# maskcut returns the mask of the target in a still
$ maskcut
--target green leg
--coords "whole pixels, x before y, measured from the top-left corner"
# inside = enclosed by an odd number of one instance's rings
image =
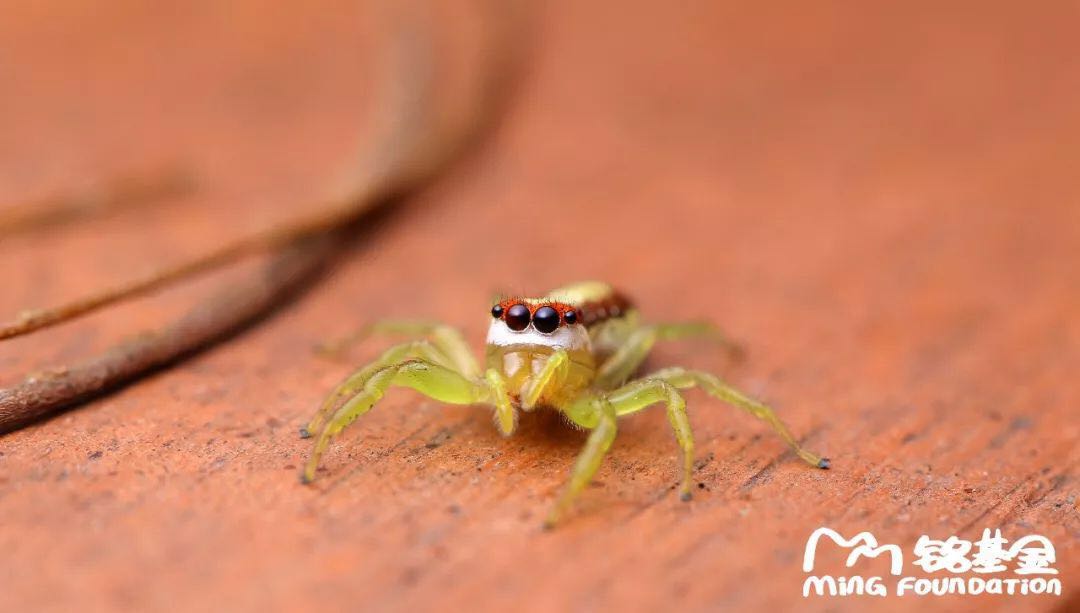
[[[694,440],[687,414],[685,400],[673,385],[663,380],[652,378],[647,378],[626,384],[622,387],[607,394],[606,398],[613,408],[617,416],[622,416],[637,412],[651,405],[661,402],[665,403],[668,418],[682,453],[683,472],[680,490],[680,498],[685,501],[690,500],[692,493],[692,482],[694,458]]]
[[[602,389],[611,389],[627,381],[642,364],[657,341],[680,340],[690,338],[704,338],[718,343],[734,354],[742,353],[740,347],[731,341],[714,325],[703,322],[646,325],[635,330],[627,339],[600,367],[597,374],[596,385]]]
[[[388,349],[374,362],[350,375],[329,394],[319,409],[307,425],[300,430],[301,438],[308,438],[321,429],[326,420],[344,399],[357,393],[374,373],[386,367],[411,358],[420,358],[445,366],[452,366],[451,362],[431,341],[421,340],[399,344]]]
[[[354,344],[374,335],[396,335],[417,338],[426,338],[448,358],[452,367],[468,377],[479,377],[480,369],[463,336],[456,328],[437,322],[406,320],[383,320],[363,327],[356,332],[337,341],[319,346],[319,352],[330,355],[338,355]]]
[[[546,529],[554,526],[592,479],[615,438],[617,429],[615,414],[613,408],[604,399],[594,399],[594,410],[599,414],[597,424],[592,430],[584,448],[578,456],[566,487],[544,522]]]
[[[802,448],[786,426],[770,407],[745,395],[712,374],[675,367],[663,369],[651,374],[648,378],[661,379],[680,389],[684,389],[699,386],[708,394],[730,404],[743,409],[769,424],[794,451],[804,461],[819,468],[826,469],[830,466],[829,460]]]
[[[523,410],[530,411],[534,408],[546,389],[558,377],[563,378],[569,365],[569,356],[565,350],[559,349],[550,355],[544,363],[543,368],[535,376],[531,376],[523,388],[521,395],[521,405]]]
[[[396,364],[384,367],[372,374],[355,395],[337,410],[318,435],[311,455],[301,476],[302,482],[307,483],[313,480],[320,459],[329,444],[330,440],[361,415],[367,412],[385,393],[390,386],[408,387],[441,402],[451,404],[470,404],[491,401],[491,390],[483,383],[467,379],[460,374],[444,366],[419,358],[412,358]]]

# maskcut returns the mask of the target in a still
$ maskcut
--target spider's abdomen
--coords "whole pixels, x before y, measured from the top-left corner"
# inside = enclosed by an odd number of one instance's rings
[[[634,307],[629,299],[617,292],[612,291],[596,300],[582,303],[579,307],[582,322],[588,329],[611,320],[626,317]]]

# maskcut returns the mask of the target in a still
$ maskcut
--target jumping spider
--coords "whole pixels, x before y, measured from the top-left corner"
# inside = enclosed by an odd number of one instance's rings
[[[802,448],[772,409],[729,386],[712,374],[678,367],[666,368],[628,382],[657,341],[697,337],[724,338],[709,324],[641,324],[631,302],[602,282],[582,282],[558,289],[541,298],[513,298],[500,301],[491,308],[492,319],[486,342],[486,369],[481,370],[459,331],[447,325],[404,322],[385,322],[372,327],[374,331],[391,331],[423,338],[395,346],[337,386],[301,433],[303,437],[318,436],[300,480],[310,482],[331,439],[376,403],[391,386],[408,387],[441,402],[456,404],[483,404],[493,408],[496,425],[505,436],[514,433],[519,410],[528,412],[540,407],[559,411],[575,426],[591,431],[566,487],[544,523],[552,527],[591,480],[616,436],[617,418],[637,412],[656,403],[663,403],[682,453],[683,466],[680,494],[683,501],[691,498],[694,442],[681,390],[699,385],[707,394],[745,410],[769,424],[806,463],[827,469],[830,461]]]

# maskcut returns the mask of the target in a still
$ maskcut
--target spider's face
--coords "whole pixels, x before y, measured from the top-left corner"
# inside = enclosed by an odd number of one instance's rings
[[[491,312],[492,320],[487,339],[489,345],[503,346],[520,345],[538,345],[556,349],[589,351],[590,347],[589,335],[585,327],[580,321],[580,314],[572,305],[556,302],[543,302],[518,299],[507,299],[493,306]]]

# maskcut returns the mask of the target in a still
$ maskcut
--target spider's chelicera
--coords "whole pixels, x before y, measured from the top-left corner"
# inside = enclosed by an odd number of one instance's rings
[[[389,348],[380,358],[351,375],[332,392],[306,427],[301,430],[303,436],[317,435],[313,451],[301,475],[302,482],[310,482],[331,439],[376,403],[391,386],[409,387],[444,403],[488,405],[493,411],[496,425],[505,436],[515,431],[519,412],[543,408],[561,412],[573,425],[591,431],[588,440],[575,464],[567,486],[546,519],[546,525],[553,526],[591,480],[616,435],[618,417],[635,413],[654,404],[664,404],[682,454],[681,498],[688,500],[691,495],[694,443],[681,390],[697,386],[713,397],[745,410],[769,424],[806,463],[828,469],[830,461],[802,448],[771,408],[733,388],[712,374],[678,367],[666,368],[630,381],[657,340],[704,337],[728,343],[713,325],[698,323],[670,324],[642,324],[630,302],[603,282],[582,282],[558,289],[541,298],[511,298],[493,305],[487,338],[485,367],[481,369],[458,330],[446,325],[408,322],[385,322],[371,326],[372,330],[410,334],[418,339]]]

